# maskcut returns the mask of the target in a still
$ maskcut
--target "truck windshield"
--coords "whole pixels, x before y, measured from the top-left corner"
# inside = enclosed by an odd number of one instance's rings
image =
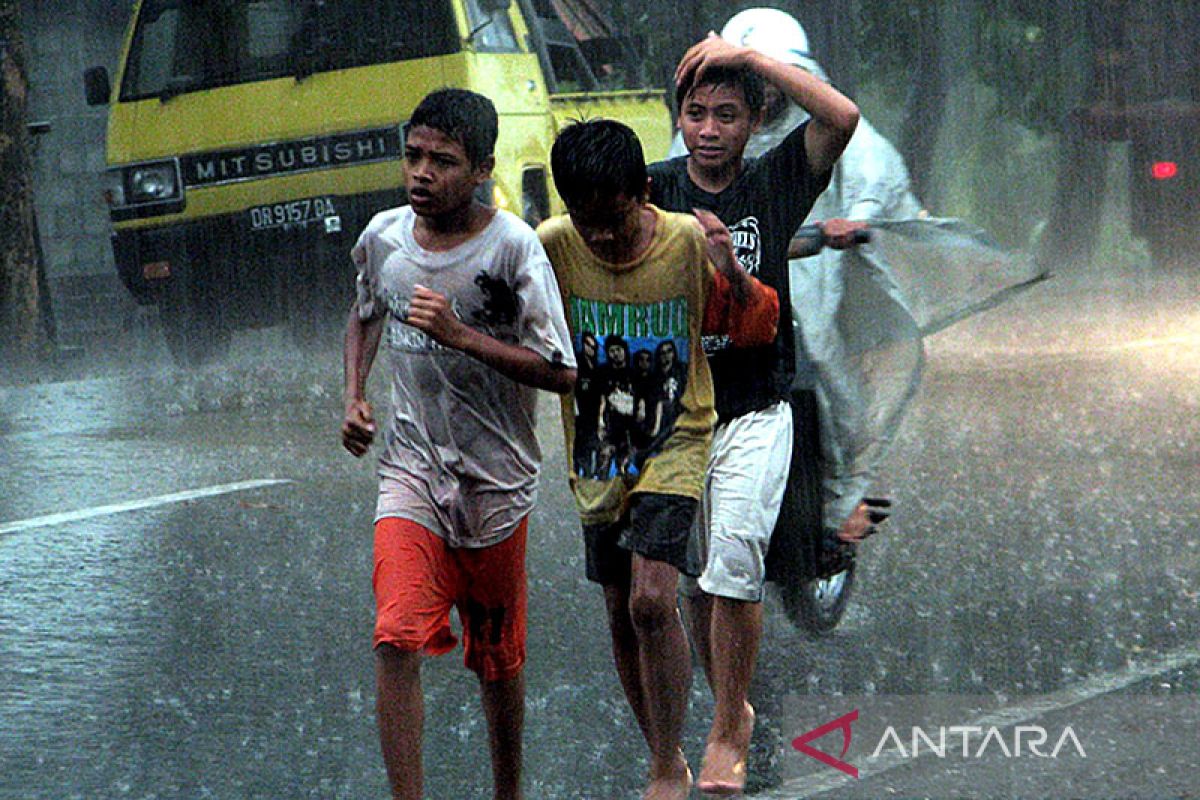
[[[457,52],[462,46],[449,0],[144,0],[131,44],[120,97],[125,101],[157,97],[165,99],[178,94],[232,84],[291,76],[300,80],[314,73]]]

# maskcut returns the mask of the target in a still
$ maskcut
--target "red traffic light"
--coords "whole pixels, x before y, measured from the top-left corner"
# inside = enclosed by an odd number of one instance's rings
[[[1154,163],[1151,168],[1151,175],[1156,180],[1167,180],[1176,177],[1178,173],[1178,167],[1175,161],[1160,161]]]

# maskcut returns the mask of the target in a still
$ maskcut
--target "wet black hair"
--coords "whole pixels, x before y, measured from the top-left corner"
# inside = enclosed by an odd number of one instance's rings
[[[752,114],[757,114],[765,105],[765,88],[763,78],[754,70],[743,67],[715,66],[705,70],[699,82],[695,82],[695,71],[688,74],[683,82],[677,85],[675,94],[676,108],[682,113],[684,104],[689,94],[697,88],[704,86],[727,86],[740,92]]]
[[[585,205],[598,199],[609,200],[621,195],[642,200],[647,192],[647,174],[643,149],[635,132],[625,124],[610,119],[574,121],[560,132],[551,149],[551,168],[556,187],[568,209]]]
[[[439,131],[462,144],[467,158],[474,167],[493,155],[498,132],[498,122],[497,113],[491,100],[480,94],[468,90],[455,88],[443,88],[430,93],[418,104],[407,124],[406,129],[418,126],[424,126]]]

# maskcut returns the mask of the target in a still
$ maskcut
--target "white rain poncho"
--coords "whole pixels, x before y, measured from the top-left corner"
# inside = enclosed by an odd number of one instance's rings
[[[924,362],[923,338],[967,316],[994,305],[1041,278],[1031,258],[1001,250],[982,230],[959,220],[926,218],[902,220],[872,219],[872,243],[846,251],[825,250],[818,256],[790,261],[792,308],[810,370],[799,371],[798,380],[808,377],[818,397],[826,474],[823,517],[827,527],[838,528],[868,491],[903,416],[920,383]]]

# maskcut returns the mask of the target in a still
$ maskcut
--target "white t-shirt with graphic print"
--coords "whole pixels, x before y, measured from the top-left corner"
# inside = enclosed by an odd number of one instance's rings
[[[535,434],[537,390],[510,379],[464,353],[438,345],[423,332],[404,323],[414,285],[418,284],[445,295],[459,318],[472,327],[501,341],[526,347],[557,365],[576,367],[561,299],[549,261],[534,231],[515,215],[499,209],[483,232],[451,250],[435,252],[422,248],[413,237],[415,214],[408,205],[377,214],[362,233],[351,254],[358,268],[358,307],[363,320],[387,315],[380,346],[391,373],[391,414],[384,428],[384,448],[379,464],[380,487],[376,517],[402,517],[423,525],[455,547],[486,547],[506,539],[535,503],[541,454]]]

